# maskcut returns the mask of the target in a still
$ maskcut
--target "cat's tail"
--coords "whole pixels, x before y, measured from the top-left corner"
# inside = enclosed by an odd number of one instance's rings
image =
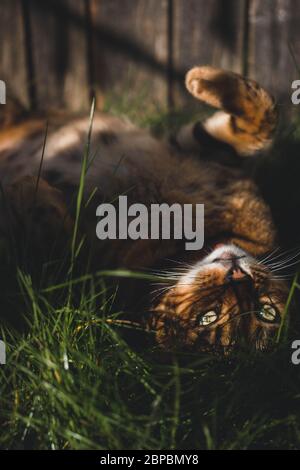
[[[251,155],[258,151],[266,148],[271,144],[278,119],[278,114],[275,102],[272,96],[257,83],[238,74],[207,66],[199,66],[192,69],[187,73],[185,82],[188,90],[193,96],[201,101],[221,110],[217,112],[203,123],[204,130],[213,137],[230,145],[242,156]]]

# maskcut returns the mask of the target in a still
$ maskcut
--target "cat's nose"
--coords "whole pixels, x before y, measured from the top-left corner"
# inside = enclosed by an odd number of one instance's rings
[[[237,282],[244,281],[248,281],[250,280],[250,276],[239,266],[235,265],[236,266],[232,266],[228,271],[226,276],[229,281]]]

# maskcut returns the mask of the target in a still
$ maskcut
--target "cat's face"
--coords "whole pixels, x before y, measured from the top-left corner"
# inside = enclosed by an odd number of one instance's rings
[[[207,256],[187,269],[183,274],[179,273],[175,285],[167,288],[155,310],[155,326],[158,342],[168,348],[186,348],[196,350],[204,350],[211,349],[227,351],[235,346],[245,344],[258,349],[266,349],[278,332],[287,296],[287,285],[281,280],[275,279],[269,268],[235,245],[223,245],[217,247]]]

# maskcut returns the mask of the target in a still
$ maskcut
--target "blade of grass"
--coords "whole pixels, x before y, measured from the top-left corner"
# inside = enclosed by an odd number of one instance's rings
[[[283,332],[283,330],[287,331],[287,317],[288,313],[295,291],[297,287],[298,277],[298,273],[296,273],[295,277],[294,277],[292,285],[290,289],[287,301],[283,312],[280,326],[277,334],[276,343],[279,343]]]
[[[79,228],[79,224],[83,199],[85,184],[85,180],[87,169],[89,153],[90,153],[90,148],[92,132],[93,122],[95,110],[95,97],[92,102],[90,113],[89,125],[86,143],[83,157],[78,190],[77,196],[76,207],[76,211],[74,225],[72,240],[71,245],[71,264],[70,268],[69,277],[71,280],[73,274],[76,255],[76,245],[78,236]],[[68,305],[71,301],[72,288],[72,284],[70,282],[69,288],[69,292]]]

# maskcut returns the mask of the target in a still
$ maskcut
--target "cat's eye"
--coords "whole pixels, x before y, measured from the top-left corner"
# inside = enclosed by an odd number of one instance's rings
[[[264,304],[258,313],[258,317],[263,321],[267,322],[272,323],[278,322],[279,318],[279,316],[276,308],[273,306],[269,304]]]
[[[215,311],[211,310],[212,311],[209,311],[205,314],[200,316],[198,320],[198,324],[201,326],[206,326],[216,321],[217,319],[217,314]]]

